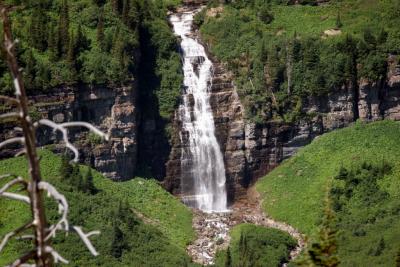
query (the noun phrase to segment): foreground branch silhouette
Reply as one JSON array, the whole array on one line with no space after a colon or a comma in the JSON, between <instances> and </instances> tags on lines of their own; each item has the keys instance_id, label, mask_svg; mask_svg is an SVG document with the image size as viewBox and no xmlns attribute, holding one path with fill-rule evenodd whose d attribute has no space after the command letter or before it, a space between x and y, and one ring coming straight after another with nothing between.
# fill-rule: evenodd
<instances>
[{"instance_id":1,"label":"foreground branch silhouette","mask_svg":"<svg viewBox=\"0 0 400 267\"><path fill-rule=\"evenodd\" d=\"M50 184L42 180L39 162L39 158L37 153L35 132L37 128L44 126L52 128L55 132L60 131L66 147L74 153L74 162L78 162L79 154L75 146L71 144L68 138L68 127L84 127L108 141L108 136L87 122L69 122L60 124L44 119L34 122L28 112L28 100L22 78L22 71L18 66L15 50L18 40L13 40L9 15L11 8L0 4L0 15L3 26L3 43L1 47L2 56L6 62L11 73L15 90L15 97L0 96L0 102L7 103L15 111L0 115L0 122L6 119L15 119L20 126L15 129L22 132L23 136L8 139L0 143L0 149L12 145L18 144L22 146L22 150L16 153L16 157L25 154L29 165L29 180L12 174L7 174L0 176L0 183L6 182L0 189L0 197L7 198L29 204L31 209L32 220L4 236L0 243L0 253L11 238L24 239L30 239L33 243L33 249L13 262L8 266L52 266L57 262L68 263L51 245L51 240L59 230L67 233L71 231L76 232L92 254L97 257L98 253L88 238L101 232L97 231L84 233L81 227L75 226L70 227L68 220L69 207L66 198ZM43 198L44 193L58 203L58 210L61 217L58 222L52 225L47 224ZM8 191L19 186L19 190ZM20 194L23 190L27 194Z\"/></svg>"}]
</instances>

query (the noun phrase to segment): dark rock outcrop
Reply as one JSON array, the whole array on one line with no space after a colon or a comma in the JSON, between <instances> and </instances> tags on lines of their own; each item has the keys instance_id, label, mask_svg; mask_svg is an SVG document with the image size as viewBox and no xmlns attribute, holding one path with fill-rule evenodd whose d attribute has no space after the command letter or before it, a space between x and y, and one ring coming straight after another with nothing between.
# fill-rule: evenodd
<instances>
[{"instance_id":1,"label":"dark rock outcrop","mask_svg":"<svg viewBox=\"0 0 400 267\"><path fill-rule=\"evenodd\" d=\"M126 180L134 177L137 158L137 124L135 103L136 99L136 83L130 86L117 88L97 87L91 89L83 86L78 88L64 88L57 90L48 95L38 95L30 97L31 104L34 108L35 116L52 120L57 123L72 121L85 121L93 124L104 132L110 134L110 141L106 143L100 141L83 128L77 129L72 127L69 131L71 139L80 151L80 161L90 165L110 178L116 180ZM37 133L38 146L52 145L52 149L57 152L63 153L65 150L59 135L55 134L50 128L40 127ZM12 124L2 126L1 135L2 140L16 134ZM12 149L8 151L2 151L1 157L9 156L16 151Z\"/></svg>"}]
</instances>

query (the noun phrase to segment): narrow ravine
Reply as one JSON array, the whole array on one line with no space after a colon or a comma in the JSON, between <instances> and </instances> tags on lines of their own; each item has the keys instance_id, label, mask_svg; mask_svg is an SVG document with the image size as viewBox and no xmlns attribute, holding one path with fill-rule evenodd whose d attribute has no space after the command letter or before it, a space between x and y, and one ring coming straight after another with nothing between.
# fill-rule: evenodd
<instances>
[{"instance_id":1,"label":"narrow ravine","mask_svg":"<svg viewBox=\"0 0 400 267\"><path fill-rule=\"evenodd\" d=\"M192 258L194 262L204 265L214 264L215 255L218 250L228 248L230 240L229 231L236 225L243 223L249 223L261 226L278 229L288 233L298 242L298 246L291 252L291 259L297 257L304 246L304 238L298 231L289 225L274 220L265 215L261 208L260 198L255 190L249 189L249 197L242 201L237 202L231 207L227 208L226 177L223 156L215 134L215 128L212 109L209 102L212 77L213 73L213 64L207 55L205 48L198 39L192 27L194 15L202 9L188 8L183 8L169 17L175 33L179 37L183 63L184 87L182 94L182 101L178 111L178 119L182 124L180 135L182 146L181 167L182 171L181 178L181 197L183 202L192 208L194 216L193 221L193 227L197 234L197 239L187 247L187 252Z\"/></svg>"}]
</instances>

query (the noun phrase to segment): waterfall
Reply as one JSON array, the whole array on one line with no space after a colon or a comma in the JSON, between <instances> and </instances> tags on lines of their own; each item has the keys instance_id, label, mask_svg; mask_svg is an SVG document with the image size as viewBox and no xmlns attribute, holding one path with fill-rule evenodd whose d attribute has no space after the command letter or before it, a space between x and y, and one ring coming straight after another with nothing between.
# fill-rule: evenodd
<instances>
[{"instance_id":1,"label":"waterfall","mask_svg":"<svg viewBox=\"0 0 400 267\"><path fill-rule=\"evenodd\" d=\"M182 129L180 134L182 146L181 167L182 176L181 178L182 198L185 203L189 205L207 212L219 212L227 210L227 201L225 167L221 151L215 135L215 129L212 111L209 100L213 71L213 66L206 53L204 48L198 41L191 37L194 12L186 12L171 16L170 20L174 27L174 32L181 37L181 47L183 60L184 86L182 98L183 100L179 108L179 119L182 124Z\"/></svg>"}]
</instances>

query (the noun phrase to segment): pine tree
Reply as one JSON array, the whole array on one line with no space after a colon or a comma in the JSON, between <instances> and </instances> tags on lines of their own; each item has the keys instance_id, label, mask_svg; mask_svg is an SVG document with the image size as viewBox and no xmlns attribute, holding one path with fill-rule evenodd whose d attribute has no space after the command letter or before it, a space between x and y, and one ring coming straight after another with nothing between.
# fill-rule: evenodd
<instances>
[{"instance_id":1,"label":"pine tree","mask_svg":"<svg viewBox=\"0 0 400 267\"><path fill-rule=\"evenodd\" d=\"M232 267L232 258L230 248L229 246L226 252L226 256L225 267Z\"/></svg>"},{"instance_id":2,"label":"pine tree","mask_svg":"<svg viewBox=\"0 0 400 267\"><path fill-rule=\"evenodd\" d=\"M396 265L394 266L399 267L400 267L400 247L397 252L395 262L396 260Z\"/></svg>"},{"instance_id":3,"label":"pine tree","mask_svg":"<svg viewBox=\"0 0 400 267\"><path fill-rule=\"evenodd\" d=\"M130 8L129 1L127 0L123 0L122 16L122 20L125 25L129 25L129 12Z\"/></svg>"},{"instance_id":4,"label":"pine tree","mask_svg":"<svg viewBox=\"0 0 400 267\"><path fill-rule=\"evenodd\" d=\"M35 7L33 10L33 14L31 16L30 27L29 31L30 37L30 45L35 48L42 52L46 50L47 46L47 30L48 18L47 14L44 9L43 9L39 7Z\"/></svg>"},{"instance_id":5,"label":"pine tree","mask_svg":"<svg viewBox=\"0 0 400 267\"><path fill-rule=\"evenodd\" d=\"M343 23L342 25L340 14L338 12L336 20L336 24L334 25L336 25L336 29L339 29L343 27Z\"/></svg>"},{"instance_id":6,"label":"pine tree","mask_svg":"<svg viewBox=\"0 0 400 267\"><path fill-rule=\"evenodd\" d=\"M93 177L92 172L90 167L88 167L87 171L84 178L84 182L83 191L90 194L94 194L98 191L97 190L95 186L93 181Z\"/></svg>"},{"instance_id":7,"label":"pine tree","mask_svg":"<svg viewBox=\"0 0 400 267\"><path fill-rule=\"evenodd\" d=\"M124 235L120 228L114 222L113 233L113 237L111 245L111 255L115 258L119 258L122 256L123 250L125 246L124 241Z\"/></svg>"},{"instance_id":8,"label":"pine tree","mask_svg":"<svg viewBox=\"0 0 400 267\"><path fill-rule=\"evenodd\" d=\"M99 46L103 51L105 47L105 41L104 26L103 9L100 9L98 21L97 26L97 39Z\"/></svg>"},{"instance_id":9,"label":"pine tree","mask_svg":"<svg viewBox=\"0 0 400 267\"><path fill-rule=\"evenodd\" d=\"M65 154L61 156L61 164L59 170L59 176L61 180L66 180L70 178L73 172L73 167L70 163L68 158Z\"/></svg>"},{"instance_id":10,"label":"pine tree","mask_svg":"<svg viewBox=\"0 0 400 267\"><path fill-rule=\"evenodd\" d=\"M75 50L76 55L77 55L83 51L89 49L90 45L90 41L88 39L85 35L80 24L79 23L76 36L75 41L76 39L75 46L76 52Z\"/></svg>"},{"instance_id":11,"label":"pine tree","mask_svg":"<svg viewBox=\"0 0 400 267\"><path fill-rule=\"evenodd\" d=\"M31 49L30 48L27 52L26 59L25 58L26 64L24 70L24 82L27 89L33 89L34 87L34 81L36 74L35 68L36 64L36 61L34 57Z\"/></svg>"},{"instance_id":12,"label":"pine tree","mask_svg":"<svg viewBox=\"0 0 400 267\"><path fill-rule=\"evenodd\" d=\"M56 28L54 24L52 22L49 27L48 39L47 44L48 42L49 57L50 55L49 59L52 63L53 62L57 61L59 57L57 39L58 41L58 38Z\"/></svg>"},{"instance_id":13,"label":"pine tree","mask_svg":"<svg viewBox=\"0 0 400 267\"><path fill-rule=\"evenodd\" d=\"M67 56L67 61L70 65L74 67L75 66L76 52L76 44L74 32L72 31L70 35L69 40Z\"/></svg>"},{"instance_id":14,"label":"pine tree","mask_svg":"<svg viewBox=\"0 0 400 267\"><path fill-rule=\"evenodd\" d=\"M329 194L330 190L327 190L327 195L325 199L325 205L323 217L319 232L319 241L311 244L310 248L305 252L306 258L298 263L298 265L303 266L313 266L330 267L334 267L338 266L340 262L336 255L337 253L337 239L336 241L337 230L335 226L335 216L334 212L332 208L331 200Z\"/></svg>"},{"instance_id":15,"label":"pine tree","mask_svg":"<svg viewBox=\"0 0 400 267\"><path fill-rule=\"evenodd\" d=\"M62 56L66 56L68 52L69 40L69 9L68 5L67 0L63 0L62 3L60 11L58 30L58 50L60 55Z\"/></svg>"}]
</instances>

